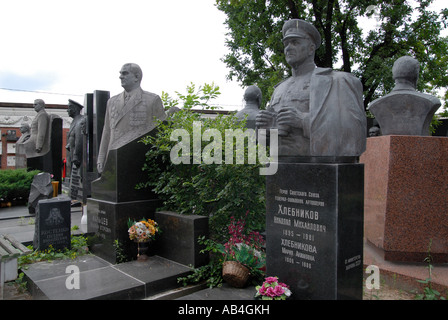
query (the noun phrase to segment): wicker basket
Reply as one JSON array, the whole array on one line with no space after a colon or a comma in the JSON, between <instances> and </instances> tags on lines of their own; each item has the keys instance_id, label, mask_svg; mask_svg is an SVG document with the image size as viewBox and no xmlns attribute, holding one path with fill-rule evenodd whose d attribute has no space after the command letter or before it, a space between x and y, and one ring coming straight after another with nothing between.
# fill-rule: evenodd
<instances>
[{"instance_id":1,"label":"wicker basket","mask_svg":"<svg viewBox=\"0 0 448 320\"><path fill-rule=\"evenodd\" d=\"M245 286L249 278L250 273L248 268L236 261L227 261L223 263L222 276L225 282L234 287L241 288Z\"/></svg>"}]
</instances>

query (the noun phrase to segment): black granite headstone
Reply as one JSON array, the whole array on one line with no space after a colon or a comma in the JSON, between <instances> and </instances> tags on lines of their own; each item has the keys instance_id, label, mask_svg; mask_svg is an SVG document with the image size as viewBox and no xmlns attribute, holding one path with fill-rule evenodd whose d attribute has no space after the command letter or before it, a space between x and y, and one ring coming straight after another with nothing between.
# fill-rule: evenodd
<instances>
[{"instance_id":1,"label":"black granite headstone","mask_svg":"<svg viewBox=\"0 0 448 320\"><path fill-rule=\"evenodd\" d=\"M62 118L58 117L54 115L51 115L51 122L50 151L43 155L42 156L27 158L27 166L29 170L35 170L35 169L50 173L54 181L59 181L58 192L59 194L61 192L62 184L62 128Z\"/></svg>"},{"instance_id":2,"label":"black granite headstone","mask_svg":"<svg viewBox=\"0 0 448 320\"><path fill-rule=\"evenodd\" d=\"M92 198L114 202L123 202L155 199L157 195L148 188L138 189L135 187L140 183L146 182L147 178L142 169L145 163L146 153L151 148L143 143L139 142L140 138L129 143L118 149L109 150L108 157L100 178L92 182L91 187Z\"/></svg>"},{"instance_id":3,"label":"black granite headstone","mask_svg":"<svg viewBox=\"0 0 448 320\"><path fill-rule=\"evenodd\" d=\"M127 219L138 220L143 218L154 219L156 207L161 203L154 201L137 201L118 203L89 198L87 201L88 219L87 217L88 227L88 233L93 233L91 250L96 255L109 262L114 263L118 262L116 243L117 242L128 260L136 259L137 254L137 244L129 239Z\"/></svg>"},{"instance_id":4,"label":"black granite headstone","mask_svg":"<svg viewBox=\"0 0 448 320\"><path fill-rule=\"evenodd\" d=\"M279 163L277 174L267 177L266 258L268 276L278 276L281 281L291 286L292 299L362 299L363 259L363 202L364 168L362 164L337 163Z\"/></svg>"},{"instance_id":5,"label":"black granite headstone","mask_svg":"<svg viewBox=\"0 0 448 320\"><path fill-rule=\"evenodd\" d=\"M39 201L38 206L38 211L36 217L35 225L34 248L41 251L48 249L50 245L56 250L71 249L71 201L66 195L53 198Z\"/></svg>"},{"instance_id":6,"label":"black granite headstone","mask_svg":"<svg viewBox=\"0 0 448 320\"><path fill-rule=\"evenodd\" d=\"M93 151L92 156L93 168L93 172L97 173L97 161L98 151L100 146L104 124L105 115L106 113L107 103L110 97L110 92L108 91L95 90L93 94L93 107L92 118L93 122L92 127L92 135L92 149Z\"/></svg>"},{"instance_id":7,"label":"black granite headstone","mask_svg":"<svg viewBox=\"0 0 448 320\"><path fill-rule=\"evenodd\" d=\"M84 153L83 160L83 167L86 172L93 172L94 167L93 158L94 151L93 150L93 106L94 94L90 93L86 93L84 100L84 115L86 118L85 129L85 133L83 144L83 149Z\"/></svg>"},{"instance_id":8,"label":"black granite headstone","mask_svg":"<svg viewBox=\"0 0 448 320\"><path fill-rule=\"evenodd\" d=\"M143 218L154 219L155 210L162 204L150 189L136 190L137 184L146 180L145 175L142 170L145 160L145 155L149 147L139 141L139 138L121 148L110 150L103 172L100 178L92 182L91 187L92 197L87 200L87 227L89 233L94 233L97 242L92 249L93 252L107 261L115 263L117 258L114 246L116 239L129 258L135 258L137 245L129 239L127 222L129 218L137 220Z\"/></svg>"},{"instance_id":9,"label":"black granite headstone","mask_svg":"<svg viewBox=\"0 0 448 320\"><path fill-rule=\"evenodd\" d=\"M83 128L83 156L82 171L81 175L83 179L82 188L82 196L77 198L84 204L86 204L87 198L91 196L91 182L99 176L94 172L95 167L93 158L94 154L93 147L93 104L94 94L89 93L85 95L84 108L85 124L85 128Z\"/></svg>"}]
</instances>

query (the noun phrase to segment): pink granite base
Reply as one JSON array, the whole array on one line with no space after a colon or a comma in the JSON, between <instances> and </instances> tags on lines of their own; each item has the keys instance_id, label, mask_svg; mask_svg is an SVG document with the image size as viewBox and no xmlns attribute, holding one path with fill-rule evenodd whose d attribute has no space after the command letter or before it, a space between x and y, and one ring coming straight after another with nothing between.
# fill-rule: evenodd
<instances>
[{"instance_id":1,"label":"pink granite base","mask_svg":"<svg viewBox=\"0 0 448 320\"><path fill-rule=\"evenodd\" d=\"M422 262L428 256L428 247L431 242L431 255L434 262L448 262L448 138L442 137L430 137L389 135L368 138L366 152L361 156L360 161L365 164L365 192L364 217L365 225L364 230L366 239L376 246L384 251L384 260L395 261Z\"/></svg>"}]
</instances>

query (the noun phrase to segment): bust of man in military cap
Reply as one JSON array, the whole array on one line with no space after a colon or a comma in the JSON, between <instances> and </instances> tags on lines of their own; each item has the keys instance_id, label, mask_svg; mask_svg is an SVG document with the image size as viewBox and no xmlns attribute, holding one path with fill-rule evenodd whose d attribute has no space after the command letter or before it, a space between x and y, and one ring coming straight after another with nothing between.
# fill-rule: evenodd
<instances>
[{"instance_id":1,"label":"bust of man in military cap","mask_svg":"<svg viewBox=\"0 0 448 320\"><path fill-rule=\"evenodd\" d=\"M148 133L156 127L156 119L163 120L167 117L160 97L156 94L144 91L140 87L143 75L141 68L136 63L127 63L121 67L119 76L124 92L110 98L107 103L106 111L102 136L97 159L97 168L99 173L102 173L105 164L109 150L117 149Z\"/></svg>"},{"instance_id":2,"label":"bust of man in military cap","mask_svg":"<svg viewBox=\"0 0 448 320\"><path fill-rule=\"evenodd\" d=\"M73 100L69 99L68 108L67 110L69 117L73 118L68 134L67 139L67 143L66 148L68 152L68 160L67 162L70 169L74 166L74 167L79 168L82 162L83 156L83 131L82 133L83 122L85 117L81 113L82 108L83 110L83 105Z\"/></svg>"},{"instance_id":3,"label":"bust of man in military cap","mask_svg":"<svg viewBox=\"0 0 448 320\"><path fill-rule=\"evenodd\" d=\"M357 157L365 150L367 127L362 97L362 86L360 81L349 73L334 71L330 68L317 68L314 62L315 52L320 45L321 37L316 28L308 22L298 19L286 21L282 29L285 59L291 68L292 76L276 86L267 110L261 110L257 117L257 128L278 129L279 157Z\"/></svg>"},{"instance_id":4,"label":"bust of man in military cap","mask_svg":"<svg viewBox=\"0 0 448 320\"><path fill-rule=\"evenodd\" d=\"M418 61L412 57L408 56L403 56L396 60L393 66L392 70L395 86L392 92L374 101L369 105L369 109L375 117L381 129L382 135L409 135L426 136L430 135L430 124L435 113L441 105L440 100L436 97L416 91L417 84L420 66Z\"/></svg>"}]
</instances>

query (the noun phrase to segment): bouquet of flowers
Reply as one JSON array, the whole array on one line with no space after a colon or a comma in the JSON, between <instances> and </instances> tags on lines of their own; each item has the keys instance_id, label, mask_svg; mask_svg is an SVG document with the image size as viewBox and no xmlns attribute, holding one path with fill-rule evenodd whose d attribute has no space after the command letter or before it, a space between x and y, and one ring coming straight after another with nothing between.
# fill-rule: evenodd
<instances>
[{"instance_id":1,"label":"bouquet of flowers","mask_svg":"<svg viewBox=\"0 0 448 320\"><path fill-rule=\"evenodd\" d=\"M263 300L284 300L292 294L289 288L286 284L279 282L277 277L267 277L261 286L256 286L256 291L255 298L260 298Z\"/></svg>"},{"instance_id":2,"label":"bouquet of flowers","mask_svg":"<svg viewBox=\"0 0 448 320\"><path fill-rule=\"evenodd\" d=\"M154 239L156 234L160 232L158 225L154 220L148 219L149 220L143 219L137 222L129 219L128 222L128 228L129 238L137 242L146 242Z\"/></svg>"}]
</instances>

